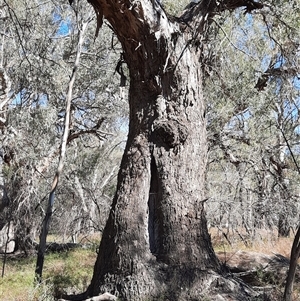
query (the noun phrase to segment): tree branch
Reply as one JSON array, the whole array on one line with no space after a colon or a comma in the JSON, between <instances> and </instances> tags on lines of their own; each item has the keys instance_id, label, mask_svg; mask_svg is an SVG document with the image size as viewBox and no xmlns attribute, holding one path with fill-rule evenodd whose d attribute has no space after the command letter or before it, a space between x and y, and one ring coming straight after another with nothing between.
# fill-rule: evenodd
<instances>
[{"instance_id":1,"label":"tree branch","mask_svg":"<svg viewBox=\"0 0 300 301\"><path fill-rule=\"evenodd\" d=\"M168 19L163 9L156 1L150 0L143 0L139 1L133 0L121 0L117 1L111 0L87 0L93 7L96 13L98 25L97 27L98 31L102 23L102 17L106 18L118 36L121 42L125 39L131 39L137 41L140 33L147 28L152 31L155 27L159 27L159 20Z\"/></svg>"},{"instance_id":2,"label":"tree branch","mask_svg":"<svg viewBox=\"0 0 300 301\"><path fill-rule=\"evenodd\" d=\"M232 11L238 8L245 7L245 13L250 13L254 10L258 9L262 9L264 6L262 3L251 0L225 0L221 1L211 0L202 0L197 3L191 2L185 9L183 13L180 18L187 23L195 22L199 16L206 16L206 19L210 19L212 17L216 14L227 10Z\"/></svg>"},{"instance_id":3,"label":"tree branch","mask_svg":"<svg viewBox=\"0 0 300 301\"><path fill-rule=\"evenodd\" d=\"M261 3L253 0L222 0L217 6L218 10L221 11L229 10L231 11L241 7L245 7L245 13L250 13L254 10L259 9L261 9L265 6Z\"/></svg>"}]
</instances>

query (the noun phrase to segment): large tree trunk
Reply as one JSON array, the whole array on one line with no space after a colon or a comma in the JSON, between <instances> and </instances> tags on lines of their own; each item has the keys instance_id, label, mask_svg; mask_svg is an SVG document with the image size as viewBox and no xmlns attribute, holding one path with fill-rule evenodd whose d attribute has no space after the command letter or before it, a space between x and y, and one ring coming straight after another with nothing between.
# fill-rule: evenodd
<instances>
[{"instance_id":1,"label":"large tree trunk","mask_svg":"<svg viewBox=\"0 0 300 301\"><path fill-rule=\"evenodd\" d=\"M159 295L174 285L185 288L185 281L190 284L202 270L212 269L217 270L219 266L211 245L204 212L204 175L206 160L206 146L204 109L200 86L195 84L194 80L198 75L193 66L187 66L183 58L175 70L181 77L180 83L172 83L179 86L171 90L168 76L161 78L161 84L166 93L158 94L149 89L149 79L131 82L130 95L130 107L131 115L128 140L120 171L117 191L107 225L104 231L91 286L91 295L97 295L100 291L117 290L125 300L143 300L144 296ZM179 293L173 287L169 291ZM187 50L190 56L196 55ZM156 293L155 288L159 288Z\"/></svg>"},{"instance_id":2,"label":"large tree trunk","mask_svg":"<svg viewBox=\"0 0 300 301\"><path fill-rule=\"evenodd\" d=\"M104 230L91 284L86 294L93 296L106 291L116 294L123 300L178 300L188 297L198 299L209 271L220 271L220 266L213 250L207 228L204 209L205 195L204 183L207 153L205 110L202 88L200 53L200 37L208 15L212 7L203 0L203 6L194 4L194 8L182 16L182 21L170 21L160 5L155 1L131 1L89 0L96 10L100 26L103 14L114 29L123 47L125 60L130 70L130 89L129 93L130 119L128 139L118 178L117 190L107 224ZM193 31L187 23L195 12L198 16L197 21L194 25Z\"/></svg>"},{"instance_id":3,"label":"large tree trunk","mask_svg":"<svg viewBox=\"0 0 300 301\"><path fill-rule=\"evenodd\" d=\"M206 165L207 149L205 126L205 110L201 86L201 77L199 65L200 50L192 46L187 48L188 34L182 34L167 38L159 32L155 33L146 27L139 28L138 39L130 41L119 35L125 51L125 58L130 70L130 91L129 96L130 114L129 135L119 175L117 191L107 225L104 231L89 293L92 296L104 291L118 292L123 300L144 300L148 298L160 298L165 295L175 301L181 290L193 285L202 278L202 271L210 269L219 270L219 264L213 251L207 228L203 205L205 200L204 177ZM175 33L176 24L171 24L167 29Z\"/></svg>"}]
</instances>

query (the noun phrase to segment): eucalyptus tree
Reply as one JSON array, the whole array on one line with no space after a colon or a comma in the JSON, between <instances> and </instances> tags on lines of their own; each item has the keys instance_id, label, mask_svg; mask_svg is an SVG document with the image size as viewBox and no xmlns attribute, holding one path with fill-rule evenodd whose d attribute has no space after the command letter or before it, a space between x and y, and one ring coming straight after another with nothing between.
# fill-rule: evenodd
<instances>
[{"instance_id":1,"label":"eucalyptus tree","mask_svg":"<svg viewBox=\"0 0 300 301\"><path fill-rule=\"evenodd\" d=\"M2 32L2 57L3 67L11 84L6 103L4 129L2 133L3 177L10 204L6 209L6 216L3 220L13 219L13 223L16 228L16 234L22 248L26 249L36 236L36 231L41 221L50 179L55 172L55 166L58 159L60 142L65 114L65 93L74 62L76 46L78 41L78 27L87 10L82 6L76 5L71 8L68 3L64 4L58 1L23 1L19 2L5 1L2 8L6 15L6 32ZM95 24L91 24L84 38L78 75L73 91L71 110L71 126L67 140L70 153L66 158L70 167L66 166L61 180L64 187L56 192L62 207L57 213L63 211L63 205L67 212L73 208L78 208L74 215L67 218L87 218L95 212L86 209L87 214L83 216L80 207L84 207L77 183L81 183L82 188L90 191L92 182L84 181L84 169L88 169L88 163L92 164L93 175L100 181L106 181L106 185L111 185L110 179L114 179L115 166L118 162L117 154L112 150L119 150L116 146L124 138L117 134L121 129L124 134L122 122L127 105L118 93L119 77L114 70L120 55L119 47L109 28L101 32L98 39L94 41ZM83 166L81 162L90 155L90 151L98 151L99 155ZM103 170L98 171L93 167L101 165L103 163L112 172L110 178ZM94 205L92 201L85 196L85 208ZM104 158L99 154L116 157L116 163L108 158ZM70 176L76 172L77 176L73 183L74 177ZM106 201L106 207L109 200L100 194ZM95 65L94 72L89 71ZM93 189L94 194L101 193ZM112 153L103 151L111 149ZM103 185L102 190L104 195L105 188ZM26 237L28 243L23 243ZM118 111L118 118L114 117ZM102 220L106 216L101 214Z\"/></svg>"},{"instance_id":2,"label":"eucalyptus tree","mask_svg":"<svg viewBox=\"0 0 300 301\"><path fill-rule=\"evenodd\" d=\"M129 134L118 177L118 184L107 224L104 230L91 284L86 292L77 299L83 299L88 295L92 296L107 290L117 294L124 300L154 300L162 298L176 300L191 299L198 300L202 298L201 292L204 288L204 282L213 282L214 276L207 271L221 272L222 269L213 251L207 229L204 205L206 200L205 189L205 174L207 153L205 96L203 90L203 66L209 68L210 42L207 34L218 15L224 15L227 20L230 16L227 12L239 13L234 9L242 9L246 16L239 14L245 25L251 27L261 20L267 21L262 36L269 30L267 20L273 15L275 19L279 16L279 5L274 3L263 3L252 1L202 1L192 2L184 9L179 17L169 15L159 1L130 1L90 0L96 11L98 27L102 24L104 18L109 22L123 47L123 56L128 66L130 77L129 102L130 110ZM241 101L238 113L242 111L243 104ZM253 13L253 24L249 21ZM278 26L285 26L280 21Z\"/></svg>"},{"instance_id":3,"label":"eucalyptus tree","mask_svg":"<svg viewBox=\"0 0 300 301\"><path fill-rule=\"evenodd\" d=\"M218 34L218 39L207 49L210 59L205 69L207 76L205 80L205 91L211 100L208 104L208 137L209 141L208 192L210 199L208 203L209 218L214 226L219 224L236 229L244 228L252 235L257 227L278 228L279 234L288 233L290 226L295 225L298 208L296 206L298 174L290 163L290 157L282 134L297 148L297 126L299 87L297 87L297 73L299 69L299 44L296 31L298 19L288 17L289 12L293 11L297 13L299 9L296 2L285 3L282 14L269 19L268 24L259 12L243 19L238 11L231 18L219 17L211 29L212 34Z\"/></svg>"}]
</instances>

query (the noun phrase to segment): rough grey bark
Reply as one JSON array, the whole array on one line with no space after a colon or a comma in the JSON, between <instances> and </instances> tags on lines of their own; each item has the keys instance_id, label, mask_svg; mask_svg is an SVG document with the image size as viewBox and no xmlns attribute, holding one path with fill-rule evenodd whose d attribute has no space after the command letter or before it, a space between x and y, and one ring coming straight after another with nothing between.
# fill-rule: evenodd
<instances>
[{"instance_id":1,"label":"rough grey bark","mask_svg":"<svg viewBox=\"0 0 300 301\"><path fill-rule=\"evenodd\" d=\"M298 225L297 231L295 236L294 239L291 251L290 259L289 268L287 275L286 283L283 297L283 301L291 301L292 299L293 289L296 272L300 255L300 225ZM294 163L299 174L300 174L300 168L295 158L294 154L292 150L289 142L283 130L281 128L281 133L286 145L290 152Z\"/></svg>"},{"instance_id":2,"label":"rough grey bark","mask_svg":"<svg viewBox=\"0 0 300 301\"><path fill-rule=\"evenodd\" d=\"M123 300L180 300L184 298L199 299L210 271L220 272L221 268L213 250L207 228L204 207L205 197L204 186L207 150L205 123L205 108L201 81L201 37L217 4L213 1L204 1L198 4L191 4L180 19L168 18L161 6L154 1L130 1L90 0L96 11L100 27L103 15L114 29L123 47L125 59L130 71L130 88L129 95L130 119L128 139L119 174L117 189L108 221L104 230L91 284L87 292L77 299L82 299L107 291L117 295ZM254 2L234 1L249 5ZM228 0L226 8L233 8Z\"/></svg>"}]
</instances>

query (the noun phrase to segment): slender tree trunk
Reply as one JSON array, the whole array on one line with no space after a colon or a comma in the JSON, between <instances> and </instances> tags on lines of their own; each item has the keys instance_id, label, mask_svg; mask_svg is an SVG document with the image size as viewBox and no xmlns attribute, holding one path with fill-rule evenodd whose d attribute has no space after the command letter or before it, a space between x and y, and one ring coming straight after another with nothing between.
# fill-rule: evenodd
<instances>
[{"instance_id":1,"label":"slender tree trunk","mask_svg":"<svg viewBox=\"0 0 300 301\"><path fill-rule=\"evenodd\" d=\"M296 271L298 264L298 260L300 256L300 225L298 225L298 227L293 243L291 251L289 269L287 274L287 278L285 288L283 299L283 301L292 301L293 288ZM296 168L297 168L298 174L300 174L300 168L297 162L289 142L282 128L280 128L281 133L288 149L291 155L291 156Z\"/></svg>"},{"instance_id":2,"label":"slender tree trunk","mask_svg":"<svg viewBox=\"0 0 300 301\"><path fill-rule=\"evenodd\" d=\"M10 220L7 225L6 239L4 253L3 259L2 272L1 277L4 278L5 269L7 256L7 248L10 238L10 223L11 225Z\"/></svg>"},{"instance_id":3,"label":"slender tree trunk","mask_svg":"<svg viewBox=\"0 0 300 301\"><path fill-rule=\"evenodd\" d=\"M88 24L89 24L90 20L83 23L79 33L79 36L76 56L72 73L69 83L66 98L66 105L64 123L64 130L61 144L59 161L56 173L53 180L51 190L49 196L46 213L43 221L40 235L40 239L38 249L37 260L36 264L35 277L38 282L42 281L42 276L44 261L44 256L46 249L46 242L53 210L54 201L55 197L55 193L59 180L59 179L64 167L64 162L69 135L69 130L71 115L70 116L73 88L77 71L79 65L83 41L84 41L84 34Z\"/></svg>"},{"instance_id":4,"label":"slender tree trunk","mask_svg":"<svg viewBox=\"0 0 300 301\"><path fill-rule=\"evenodd\" d=\"M300 226L298 226L298 229L295 236L292 247L291 251L290 262L285 289L284 294L283 301L292 301L292 297L294 280L298 261L300 254Z\"/></svg>"}]
</instances>

